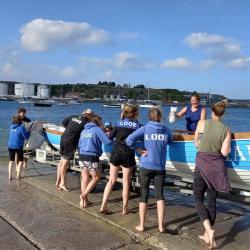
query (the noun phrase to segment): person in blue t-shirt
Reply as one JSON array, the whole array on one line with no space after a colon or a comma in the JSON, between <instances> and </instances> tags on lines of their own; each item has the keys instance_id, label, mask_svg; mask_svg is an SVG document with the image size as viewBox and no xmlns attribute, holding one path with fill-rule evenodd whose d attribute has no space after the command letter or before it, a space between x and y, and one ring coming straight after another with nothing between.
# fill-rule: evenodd
<instances>
[{"instance_id":1,"label":"person in blue t-shirt","mask_svg":"<svg viewBox=\"0 0 250 250\"><path fill-rule=\"evenodd\" d=\"M144 148L136 148L136 151L141 154L141 165L139 170L140 190L140 202L139 206L140 224L135 228L139 231L144 231L145 221L149 192L149 188L150 180L153 179L154 181L154 187L155 195L157 202L158 226L160 232L164 232L164 216L165 206L163 192L163 187L166 173L165 169L167 149L167 144L170 144L171 140L171 132L165 125L161 123L162 113L158 108L152 108L149 112L148 116L150 121L147 124L128 136L126 140L127 145L135 149L136 141L143 141L144 145Z\"/></svg>"},{"instance_id":2,"label":"person in blue t-shirt","mask_svg":"<svg viewBox=\"0 0 250 250\"><path fill-rule=\"evenodd\" d=\"M186 123L186 129L191 132L195 132L199 120L205 120L206 118L206 111L205 107L201 106L200 103L200 96L196 93L192 95L190 101L191 105L189 105L183 108L176 114L176 118L180 118L185 115Z\"/></svg>"},{"instance_id":3,"label":"person in blue t-shirt","mask_svg":"<svg viewBox=\"0 0 250 250\"><path fill-rule=\"evenodd\" d=\"M130 184L133 168L136 164L135 159L135 151L126 145L125 141L128 136L141 126L137 120L138 114L138 106L131 104L125 104L122 110L121 115L121 121L117 122L113 130L109 134L109 139L115 139L110 158L110 173L109 180L106 185L104 192L102 204L99 212L108 214L110 212L107 206L108 199L112 191L114 185L117 179L120 167L122 168L123 188L122 192L123 202L123 206L122 215L126 215L128 212L128 204L130 188Z\"/></svg>"},{"instance_id":4,"label":"person in blue t-shirt","mask_svg":"<svg viewBox=\"0 0 250 250\"><path fill-rule=\"evenodd\" d=\"M97 184L101 177L101 166L99 162L99 158L102 153L102 144L108 144L112 142L100 127L101 125L101 117L97 115L93 115L90 119L89 123L84 126L84 130L81 132L79 141L78 146L80 151L79 160L79 164L81 168L81 172L82 178L81 184L80 207L83 208L87 207L88 203L88 195L93 189ZM91 175L91 181L88 180Z\"/></svg>"},{"instance_id":5,"label":"person in blue t-shirt","mask_svg":"<svg viewBox=\"0 0 250 250\"><path fill-rule=\"evenodd\" d=\"M23 159L24 161L23 152L24 141L29 138L29 134L26 130L24 126L22 124L22 117L18 115L14 115L12 119L12 123L10 126L10 132L8 142L9 160L10 158L8 169L9 174L8 177L10 181L12 178L12 170L15 160L15 156L17 153L18 163L16 169L17 174L15 178L20 179L21 170L23 166Z\"/></svg>"}]
</instances>

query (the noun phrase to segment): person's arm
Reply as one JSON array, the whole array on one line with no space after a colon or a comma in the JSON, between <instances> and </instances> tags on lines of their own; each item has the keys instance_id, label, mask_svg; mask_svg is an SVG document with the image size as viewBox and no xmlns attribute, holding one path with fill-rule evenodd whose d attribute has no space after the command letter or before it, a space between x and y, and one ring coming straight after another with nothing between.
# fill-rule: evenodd
<instances>
[{"instance_id":1,"label":"person's arm","mask_svg":"<svg viewBox=\"0 0 250 250\"><path fill-rule=\"evenodd\" d=\"M29 131L28 133L23 125L21 129L21 134L25 141L26 140L29 138L30 134Z\"/></svg>"},{"instance_id":2,"label":"person's arm","mask_svg":"<svg viewBox=\"0 0 250 250\"><path fill-rule=\"evenodd\" d=\"M70 116L66 118L62 121L62 125L66 128L69 122L73 116L74 115Z\"/></svg>"},{"instance_id":3,"label":"person's arm","mask_svg":"<svg viewBox=\"0 0 250 250\"><path fill-rule=\"evenodd\" d=\"M176 112L176 118L180 118L185 115L187 111L187 107L182 108L177 114Z\"/></svg>"},{"instance_id":4,"label":"person's arm","mask_svg":"<svg viewBox=\"0 0 250 250\"><path fill-rule=\"evenodd\" d=\"M144 136L144 131L145 127L142 127L138 129L128 136L126 140L125 141L128 146L133 149L134 149L134 144L135 146L136 141L141 140L143 140Z\"/></svg>"},{"instance_id":5,"label":"person's arm","mask_svg":"<svg viewBox=\"0 0 250 250\"><path fill-rule=\"evenodd\" d=\"M198 146L200 142L200 134L204 133L204 126L205 122L204 120L200 120L197 125L197 127L195 133L195 145L197 149L198 147Z\"/></svg>"},{"instance_id":6,"label":"person's arm","mask_svg":"<svg viewBox=\"0 0 250 250\"><path fill-rule=\"evenodd\" d=\"M228 156L228 155L231 151L231 132L229 128L227 131L227 134L225 139L224 139L221 150L221 154L225 157Z\"/></svg>"},{"instance_id":7,"label":"person's arm","mask_svg":"<svg viewBox=\"0 0 250 250\"><path fill-rule=\"evenodd\" d=\"M108 136L105 134L101 128L98 129L98 134L97 134L99 138L103 144L109 144L113 141L111 140L110 140Z\"/></svg>"},{"instance_id":8,"label":"person's arm","mask_svg":"<svg viewBox=\"0 0 250 250\"><path fill-rule=\"evenodd\" d=\"M116 135L117 129L115 126L111 131L110 131L108 136L110 140L113 140L114 139Z\"/></svg>"},{"instance_id":9,"label":"person's arm","mask_svg":"<svg viewBox=\"0 0 250 250\"><path fill-rule=\"evenodd\" d=\"M206 118L206 111L205 107L203 107L201 112L200 119L201 120L205 120Z\"/></svg>"}]
</instances>

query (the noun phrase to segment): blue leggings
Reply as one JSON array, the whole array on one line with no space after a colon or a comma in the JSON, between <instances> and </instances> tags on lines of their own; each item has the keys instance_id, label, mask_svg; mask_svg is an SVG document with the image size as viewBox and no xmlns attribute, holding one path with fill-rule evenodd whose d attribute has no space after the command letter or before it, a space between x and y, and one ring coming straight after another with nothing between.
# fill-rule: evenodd
<instances>
[{"instance_id":1,"label":"blue leggings","mask_svg":"<svg viewBox=\"0 0 250 250\"><path fill-rule=\"evenodd\" d=\"M147 203L148 201L149 192L149 188L150 180L153 179L154 181L154 185L155 197L157 201L160 200L164 200L163 191L163 187L166 173L165 170L152 170L141 167L139 170L140 188L140 202Z\"/></svg>"}]
</instances>

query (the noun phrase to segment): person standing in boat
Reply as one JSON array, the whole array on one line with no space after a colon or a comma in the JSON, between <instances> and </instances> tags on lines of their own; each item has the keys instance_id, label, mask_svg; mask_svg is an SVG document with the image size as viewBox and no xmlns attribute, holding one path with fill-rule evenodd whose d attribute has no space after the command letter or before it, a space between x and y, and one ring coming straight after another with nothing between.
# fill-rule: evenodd
<instances>
[{"instance_id":1,"label":"person standing in boat","mask_svg":"<svg viewBox=\"0 0 250 250\"><path fill-rule=\"evenodd\" d=\"M22 121L23 122L25 122L28 123L32 121L27 117L26 116L27 110L24 108L19 108L17 112L17 114L21 117Z\"/></svg>"},{"instance_id":2,"label":"person standing in boat","mask_svg":"<svg viewBox=\"0 0 250 250\"><path fill-rule=\"evenodd\" d=\"M81 176L82 174L81 184L80 207L83 208L87 207L88 203L88 195L93 189L97 184L101 177L101 166L99 160L100 155L101 157L102 151L102 144L109 144L112 142L100 127L101 125L101 117L97 115L93 115L90 119L89 123L84 126L84 130L81 133L78 145L80 153L79 158L79 165L81 168ZM88 180L91 175L91 181Z\"/></svg>"},{"instance_id":3,"label":"person standing in boat","mask_svg":"<svg viewBox=\"0 0 250 250\"><path fill-rule=\"evenodd\" d=\"M9 180L13 179L12 178L12 170L15 160L15 155L17 155L18 163L16 166L16 170L17 174L15 178L20 179L21 170L22 170L24 156L23 153L24 141L28 139L29 137L29 132L27 132L25 128L22 124L22 117L18 115L14 115L12 119L12 123L10 126L10 132L8 142L9 159L10 158L8 170L9 174Z\"/></svg>"},{"instance_id":4,"label":"person standing in boat","mask_svg":"<svg viewBox=\"0 0 250 250\"><path fill-rule=\"evenodd\" d=\"M91 109L86 109L82 114L78 115L73 115L68 117L64 119L62 123L65 128L65 130L61 138L60 147L61 160L60 161L57 168L57 175L56 186L58 190L69 191L66 185L66 174L69 163L70 160L74 158L74 154L79 141L81 131L83 130L85 125L89 120L92 117L93 113Z\"/></svg>"},{"instance_id":5,"label":"person standing in boat","mask_svg":"<svg viewBox=\"0 0 250 250\"><path fill-rule=\"evenodd\" d=\"M123 202L123 207L122 214L124 215L128 213L128 204L130 188L130 184L133 168L136 164L135 159L135 151L129 147L127 145L125 141L128 136L140 127L140 123L137 121L138 115L138 106L130 104L125 104L122 110L121 115L121 119L110 133L109 136L110 139L115 139L114 145L111 153L110 162L110 176L105 188L102 202L101 207L99 212L102 213L110 213L110 212L107 206L108 199L111 193L118 176L118 172L121 166L123 175L123 188L122 192Z\"/></svg>"},{"instance_id":6,"label":"person standing in boat","mask_svg":"<svg viewBox=\"0 0 250 250\"><path fill-rule=\"evenodd\" d=\"M197 212L205 229L204 234L198 237L209 244L209 248L215 248L216 246L213 227L216 217L216 198L218 192L226 192L230 190L230 185L228 180L227 171L225 164L225 157L231 152L231 134L230 130L221 120L226 108L226 103L222 102L219 102L212 105L211 119L207 120L200 120L195 131L195 144L198 149L198 152L196 156L196 162L195 167L193 189ZM207 204L204 204L204 198L206 192Z\"/></svg>"},{"instance_id":7,"label":"person standing in boat","mask_svg":"<svg viewBox=\"0 0 250 250\"><path fill-rule=\"evenodd\" d=\"M127 145L134 148L137 141L143 141L145 149L139 148L135 150L141 154L141 163L139 171L140 191L140 199L139 210L140 222L136 229L141 232L144 231L145 222L147 209L148 198L149 194L149 188L150 180L153 179L154 181L154 187L155 195L157 202L158 226L159 231L162 232L164 231L164 217L165 205L163 193L163 187L165 179L166 172L165 168L166 160L167 148L167 144L171 144L171 139L172 137L171 132L165 125L161 123L162 115L161 111L157 108L152 108L148 114L150 120L147 125L140 128L130 135L128 137L126 140Z\"/></svg>"},{"instance_id":8,"label":"person standing in boat","mask_svg":"<svg viewBox=\"0 0 250 250\"><path fill-rule=\"evenodd\" d=\"M200 96L197 94L193 94L191 97L190 101L191 105L189 105L183 108L177 113L175 114L176 118L180 118L185 115L186 123L186 129L191 132L195 132L199 120L204 120L206 117L206 111L205 107L201 106L200 103Z\"/></svg>"}]
</instances>

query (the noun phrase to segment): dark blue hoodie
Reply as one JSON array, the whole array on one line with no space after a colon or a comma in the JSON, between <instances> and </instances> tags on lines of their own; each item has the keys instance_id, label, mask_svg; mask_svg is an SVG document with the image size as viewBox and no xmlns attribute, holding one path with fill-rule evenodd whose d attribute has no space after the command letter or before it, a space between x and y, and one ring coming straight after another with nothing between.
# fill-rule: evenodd
<instances>
[{"instance_id":1,"label":"dark blue hoodie","mask_svg":"<svg viewBox=\"0 0 250 250\"><path fill-rule=\"evenodd\" d=\"M8 141L8 148L13 149L22 149L24 145L24 141L29 138L29 134L26 130L24 126L22 124L18 124L12 123L10 126L10 133Z\"/></svg>"},{"instance_id":2,"label":"dark blue hoodie","mask_svg":"<svg viewBox=\"0 0 250 250\"><path fill-rule=\"evenodd\" d=\"M81 133L79 141L78 146L80 150L80 155L84 155L101 156L102 152L102 143L104 144L108 144L112 142L108 137L103 131L103 130L94 123L90 122L91 123L87 123L84 127L84 129Z\"/></svg>"},{"instance_id":3,"label":"dark blue hoodie","mask_svg":"<svg viewBox=\"0 0 250 250\"><path fill-rule=\"evenodd\" d=\"M152 170L163 170L165 169L167 149L167 144L170 144L171 140L171 132L164 124L157 122L149 121L147 125L142 127L131 134L126 140L127 145L131 147L135 147L135 143L139 140L143 140L145 149L147 151L147 155L145 157L141 156L141 167Z\"/></svg>"}]
</instances>

